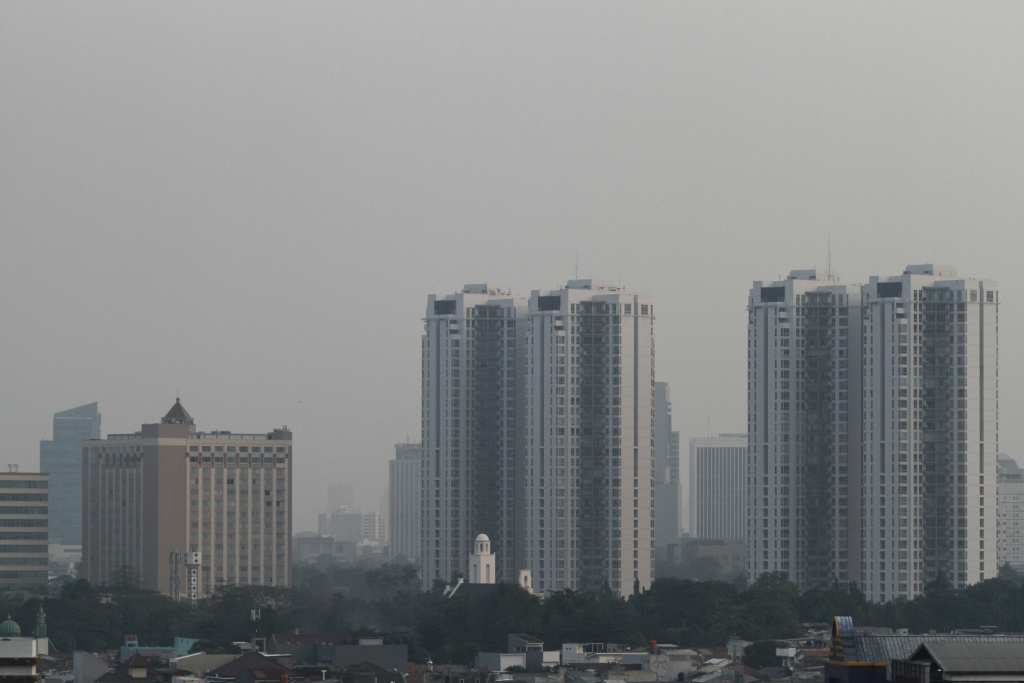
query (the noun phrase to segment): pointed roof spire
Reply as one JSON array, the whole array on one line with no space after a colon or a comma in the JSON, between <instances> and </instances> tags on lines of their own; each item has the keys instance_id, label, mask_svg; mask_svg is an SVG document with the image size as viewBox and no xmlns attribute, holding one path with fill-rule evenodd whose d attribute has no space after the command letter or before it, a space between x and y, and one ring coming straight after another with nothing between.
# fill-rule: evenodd
<instances>
[{"instance_id":1,"label":"pointed roof spire","mask_svg":"<svg viewBox=\"0 0 1024 683\"><path fill-rule=\"evenodd\" d=\"M176 398L176 402L163 418L162 421L163 424L194 424L194 420L191 416L185 409L181 403L180 398Z\"/></svg>"}]
</instances>

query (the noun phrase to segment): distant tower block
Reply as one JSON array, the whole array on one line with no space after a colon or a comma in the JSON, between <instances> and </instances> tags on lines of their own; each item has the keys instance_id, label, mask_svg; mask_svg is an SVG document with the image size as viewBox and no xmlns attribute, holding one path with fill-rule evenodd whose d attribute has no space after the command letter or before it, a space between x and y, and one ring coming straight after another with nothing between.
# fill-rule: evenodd
<instances>
[{"instance_id":1,"label":"distant tower block","mask_svg":"<svg viewBox=\"0 0 1024 683\"><path fill-rule=\"evenodd\" d=\"M495 556L490 550L490 538L485 534L479 534L474 541L474 551L470 556L470 583L483 584L495 584Z\"/></svg>"}]
</instances>

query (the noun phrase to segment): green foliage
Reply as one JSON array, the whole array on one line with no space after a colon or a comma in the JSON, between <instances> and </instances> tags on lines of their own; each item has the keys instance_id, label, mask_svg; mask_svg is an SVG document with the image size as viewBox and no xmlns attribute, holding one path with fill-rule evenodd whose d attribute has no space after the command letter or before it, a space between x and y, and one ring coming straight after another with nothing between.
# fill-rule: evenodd
<instances>
[{"instance_id":1,"label":"green foliage","mask_svg":"<svg viewBox=\"0 0 1024 683\"><path fill-rule=\"evenodd\" d=\"M779 660L776 654L776 649L786 647L788 643L771 640L765 640L763 641L756 641L745 648L742 660L744 664L755 669L762 669L768 667L779 665Z\"/></svg>"},{"instance_id":2,"label":"green foliage","mask_svg":"<svg viewBox=\"0 0 1024 683\"><path fill-rule=\"evenodd\" d=\"M41 606L46 610L49 636L59 651L100 651L119 647L126 633L137 634L144 645L168 645L177 636L200 638L198 648L210 653L232 648L230 643L282 632L317 632L402 638L409 646L412 661L470 664L478 651L504 651L508 633L526 632L555 647L564 642L615 642L641 646L652 640L694 647L722 646L734 633L761 645L801 634L800 623L828 623L836 615L851 616L857 624L908 628L916 633L993 625L1004 631L1024 631L1024 580L1009 567L1001 568L999 577L957 591L943 576L929 584L918 598L873 605L855 585L811 590L800 594L784 573L764 574L751 586L721 581L701 581L675 577L659 578L650 587L623 600L605 586L593 591L563 591L549 595L543 602L514 585L498 585L490 596L477 599L446 599L440 591L420 592L416 568L409 564L341 565L296 567L293 589L252 586L226 587L196 607L135 587L126 571L107 587L95 587L81 580L63 584L59 597L1 605L28 633ZM251 620L252 610L259 610L259 621Z\"/></svg>"}]
</instances>

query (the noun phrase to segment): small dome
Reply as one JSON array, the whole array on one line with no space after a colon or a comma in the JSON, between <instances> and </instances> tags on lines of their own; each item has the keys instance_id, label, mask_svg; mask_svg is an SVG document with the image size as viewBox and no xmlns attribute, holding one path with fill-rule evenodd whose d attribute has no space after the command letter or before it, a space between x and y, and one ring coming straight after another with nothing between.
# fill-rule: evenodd
<instances>
[{"instance_id":1,"label":"small dome","mask_svg":"<svg viewBox=\"0 0 1024 683\"><path fill-rule=\"evenodd\" d=\"M481 533L476 537L475 541L478 542L485 541L489 542L489 537L485 534Z\"/></svg>"},{"instance_id":2,"label":"small dome","mask_svg":"<svg viewBox=\"0 0 1024 683\"><path fill-rule=\"evenodd\" d=\"M0 637L8 638L13 637L21 637L21 630L19 625L8 616L8 618L0 624Z\"/></svg>"}]
</instances>

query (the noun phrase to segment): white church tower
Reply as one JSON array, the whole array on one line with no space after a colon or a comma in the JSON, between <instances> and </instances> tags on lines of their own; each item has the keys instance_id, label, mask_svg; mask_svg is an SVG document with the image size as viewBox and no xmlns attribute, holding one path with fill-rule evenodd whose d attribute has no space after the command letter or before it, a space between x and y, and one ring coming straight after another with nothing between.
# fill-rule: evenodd
<instances>
[{"instance_id":1,"label":"white church tower","mask_svg":"<svg viewBox=\"0 0 1024 683\"><path fill-rule=\"evenodd\" d=\"M477 584L495 584L495 556L490 549L490 538L485 534L479 534L474 541L474 550L470 557L469 582Z\"/></svg>"}]
</instances>

